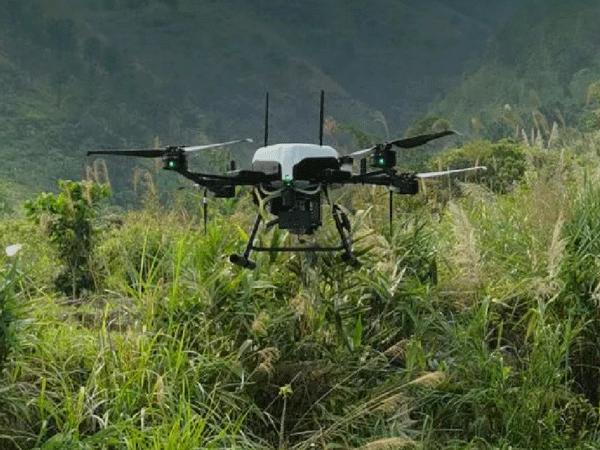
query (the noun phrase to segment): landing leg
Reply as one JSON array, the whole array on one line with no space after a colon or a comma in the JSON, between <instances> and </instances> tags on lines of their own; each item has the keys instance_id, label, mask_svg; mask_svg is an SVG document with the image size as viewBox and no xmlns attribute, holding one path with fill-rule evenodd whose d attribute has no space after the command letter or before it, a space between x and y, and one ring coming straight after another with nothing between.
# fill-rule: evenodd
<instances>
[{"instance_id":1,"label":"landing leg","mask_svg":"<svg viewBox=\"0 0 600 450\"><path fill-rule=\"evenodd\" d=\"M253 269L256 267L256 263L248 259L250 254L252 245L259 227L261 220L261 215L257 214L249 240L245 250L242 256L235 254L230 255L229 258L230 262L237 265L241 267Z\"/></svg>"},{"instance_id":2,"label":"landing leg","mask_svg":"<svg viewBox=\"0 0 600 450\"><path fill-rule=\"evenodd\" d=\"M361 263L357 260L352 251L350 243L344 231L345 227L349 232L349 222L345 214L337 205L333 205L332 210L333 217L338 231L340 235L343 247L345 251L341 256L342 261L348 264L357 269L361 267Z\"/></svg>"}]
</instances>

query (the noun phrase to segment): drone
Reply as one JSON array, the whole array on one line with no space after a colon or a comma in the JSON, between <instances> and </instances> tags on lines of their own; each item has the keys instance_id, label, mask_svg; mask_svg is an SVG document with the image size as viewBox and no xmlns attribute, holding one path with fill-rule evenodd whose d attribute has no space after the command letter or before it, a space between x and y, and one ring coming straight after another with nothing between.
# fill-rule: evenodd
<instances>
[{"instance_id":1,"label":"drone","mask_svg":"<svg viewBox=\"0 0 600 450\"><path fill-rule=\"evenodd\" d=\"M252 141L252 139L242 139L206 145L124 150L102 150L88 151L88 156L97 154L130 156L150 158L162 157L163 169L176 172L212 193L217 198L234 198L238 186L249 186L255 201L259 208L245 250L241 255L233 254L228 257L230 262L241 267L252 269L256 267L256 263L250 259L251 252L329 252L342 251L341 260L355 269L362 265L354 255L349 237L351 226L346 213L330 199L330 191L348 184L375 185L388 186L390 191L390 225L392 221L393 194L414 195L419 193L419 179L487 169L482 166L436 172L418 173L400 173L394 168L396 164L396 148L413 148L439 138L458 133L448 130L385 142L343 156L330 146L323 144L324 104L324 91L321 91L319 136L319 144L301 143L282 143L269 145L269 94L266 95L264 145L256 150L253 157L251 170L236 169L235 161L230 162L229 171L221 175L188 171L187 156L195 152ZM275 226L296 235L313 235L322 224L321 203L323 198L328 202L341 241L339 246L324 246L263 247L253 245L262 221L267 231ZM360 161L360 171L354 174L353 161Z\"/></svg>"}]
</instances>

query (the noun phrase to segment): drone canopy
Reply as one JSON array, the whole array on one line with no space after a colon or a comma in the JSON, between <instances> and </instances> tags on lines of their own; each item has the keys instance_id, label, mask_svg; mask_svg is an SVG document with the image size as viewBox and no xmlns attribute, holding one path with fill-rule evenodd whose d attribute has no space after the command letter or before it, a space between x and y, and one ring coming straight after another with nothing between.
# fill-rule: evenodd
<instances>
[{"instance_id":1,"label":"drone canopy","mask_svg":"<svg viewBox=\"0 0 600 450\"><path fill-rule=\"evenodd\" d=\"M321 146L317 144L291 143L286 144L275 144L260 148L256 151L252 161L252 166L253 170L264 170L265 166L270 164L274 169L279 165L281 172L281 180L285 182L291 182L294 178L294 167L303 160L310 158L319 158L328 159L333 158L337 161L339 157L339 153L330 146Z\"/></svg>"}]
</instances>

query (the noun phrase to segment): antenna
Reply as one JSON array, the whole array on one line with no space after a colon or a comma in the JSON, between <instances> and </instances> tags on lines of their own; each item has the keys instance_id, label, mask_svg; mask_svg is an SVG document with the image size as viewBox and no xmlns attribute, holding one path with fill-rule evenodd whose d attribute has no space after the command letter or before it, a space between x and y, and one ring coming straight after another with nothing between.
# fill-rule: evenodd
<instances>
[{"instance_id":1,"label":"antenna","mask_svg":"<svg viewBox=\"0 0 600 450\"><path fill-rule=\"evenodd\" d=\"M393 210L394 212L393 191L392 186L390 186L389 189L389 218L390 230L390 234L393 235Z\"/></svg>"},{"instance_id":2,"label":"antenna","mask_svg":"<svg viewBox=\"0 0 600 450\"><path fill-rule=\"evenodd\" d=\"M320 116L319 137L319 145L323 146L323 142L324 120L324 90L321 90L320 107Z\"/></svg>"},{"instance_id":3,"label":"antenna","mask_svg":"<svg viewBox=\"0 0 600 450\"><path fill-rule=\"evenodd\" d=\"M208 220L207 211L207 200L206 196L207 192L207 190L205 187L203 194L203 214L204 232L205 236L207 232L207 218Z\"/></svg>"},{"instance_id":4,"label":"antenna","mask_svg":"<svg viewBox=\"0 0 600 450\"><path fill-rule=\"evenodd\" d=\"M268 144L268 128L269 108L269 94L267 91L266 96L265 119L264 136L264 146L266 147Z\"/></svg>"}]
</instances>

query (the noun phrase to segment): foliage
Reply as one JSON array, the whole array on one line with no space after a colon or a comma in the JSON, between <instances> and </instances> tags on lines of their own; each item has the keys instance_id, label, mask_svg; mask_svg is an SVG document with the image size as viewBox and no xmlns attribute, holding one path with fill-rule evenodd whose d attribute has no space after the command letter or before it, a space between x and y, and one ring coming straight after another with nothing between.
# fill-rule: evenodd
<instances>
[{"instance_id":1,"label":"foliage","mask_svg":"<svg viewBox=\"0 0 600 450\"><path fill-rule=\"evenodd\" d=\"M4 182L0 187L0 216L10 216L14 211L11 203L11 199L9 195L9 191L6 187Z\"/></svg>"},{"instance_id":2,"label":"foliage","mask_svg":"<svg viewBox=\"0 0 600 450\"><path fill-rule=\"evenodd\" d=\"M600 330L600 317L598 313L597 292L600 281L598 274L598 257L599 251L597 214L600 209L600 192L594 180L586 179L574 203L572 216L564 223L565 247L565 256L560 275L565 287L552 309L563 317L572 316L579 319L583 329L580 339L573 345L570 364L575 378L577 390L583 393L595 404L600 403L600 393L598 389L599 375L595 369L600 363L600 352L598 352L598 334Z\"/></svg>"},{"instance_id":3,"label":"foliage","mask_svg":"<svg viewBox=\"0 0 600 450\"><path fill-rule=\"evenodd\" d=\"M539 449L596 449L599 437L600 322L598 315L598 222L600 195L597 185L599 135L574 133L552 148L479 140L439 154L431 164L437 169L487 165L486 174L427 186L422 195L395 201L395 223L391 230L387 221L387 189L354 185L335 200L352 212L354 246L363 266L359 271L343 265L335 253L257 254L255 271L232 266L225 257L243 246L254 211L247 197L215 201L206 233L194 198L181 196L164 208L151 196L140 209L115 217L98 208L108 188L92 183L60 182L60 194L45 194L27 204L29 216L49 233L11 218L0 222L1 243L25 242L18 287L10 270L1 273L13 282L0 289L0 300L23 306L24 321L0 312L0 324L10 323L10 349L0 340L0 356L10 353L0 374L0 447L8 449L83 449L310 448ZM117 89L130 90L141 106L160 91L161 82L128 65L126 55L107 41L90 39L82 48L91 80L113 80ZM544 134L545 97L509 76L503 81L524 105L516 111L502 107L495 116L482 114L479 127L500 135L531 124ZM134 14L151 24L160 19L169 30L167 7L188 14L193 5L182 0L157 6L151 1L89 1L102 13ZM200 111L189 98L177 112L163 117L165 108L154 107L155 120L179 130L170 136L206 137ZM41 38L63 59L73 50L71 36L79 30L62 17L39 17ZM54 81L61 113L80 95L93 95L98 114L107 109L101 90L91 93L57 73ZM24 134L53 117L40 103L25 104ZM121 131L142 121L126 109L112 108L108 128ZM291 245L293 237L275 227L258 238L262 245ZM58 294L47 287L52 271L62 263L71 274ZM317 242L337 242L335 226L324 214ZM373 136L349 125L344 131L367 147ZM408 133L449 125L438 118L428 118ZM220 153L197 160L203 165L223 166L227 155ZM163 184L149 166L145 168L150 192ZM28 11L18 2L10 2L17 20ZM297 20L291 2L274 2L291 13L288 20ZM288 62L274 49L270 57L280 65ZM105 224L102 243L96 239L99 222ZM216 21L215 10L206 5L206 16ZM35 84L32 99L47 88ZM98 290L83 292L89 279ZM500 50L504 58L512 52L510 45ZM488 86L484 73L475 83Z\"/></svg>"},{"instance_id":4,"label":"foliage","mask_svg":"<svg viewBox=\"0 0 600 450\"><path fill-rule=\"evenodd\" d=\"M463 147L442 152L435 156L431 165L439 169L453 168L464 168L479 165L484 166L488 169L480 174L479 179L490 189L494 192L505 193L511 190L519 183L525 172L526 166L526 151L524 147L509 140L503 140L493 143L488 140L479 140L466 143Z\"/></svg>"},{"instance_id":5,"label":"foliage","mask_svg":"<svg viewBox=\"0 0 600 450\"><path fill-rule=\"evenodd\" d=\"M43 193L34 201L28 201L25 205L28 217L33 221L44 226L52 242L58 250L58 257L65 265L64 271L56 278L56 286L62 292L76 295L83 289L94 290L97 282L93 277L91 264L95 240L94 219L97 217L99 202L110 195L108 186L90 182L78 182L59 180L58 185L61 192L57 195L50 193Z\"/></svg>"},{"instance_id":6,"label":"foliage","mask_svg":"<svg viewBox=\"0 0 600 450\"><path fill-rule=\"evenodd\" d=\"M0 373L1 373L15 343L14 323L16 316L17 305L15 299L15 286L18 277L17 268L17 263L15 260L8 268L4 268L0 273L2 280L0 286Z\"/></svg>"},{"instance_id":7,"label":"foliage","mask_svg":"<svg viewBox=\"0 0 600 450\"><path fill-rule=\"evenodd\" d=\"M4 371L0 415L0 444L5 448L180 448L336 448L518 448L593 448L599 432L594 380L598 372L595 294L597 274L593 264L597 190L591 180L582 183L584 168L597 167L593 137L586 136L556 155L544 149L525 149L510 143L475 142L445 155L452 161L496 158L499 169L525 161L523 173L511 180L512 188L497 192L473 183L461 183L461 196L451 195L444 206L431 203L430 196L395 201L395 225L389 230L384 193L377 187L354 187L351 198L338 201L355 211L353 239L363 266L359 271L346 266L333 254L256 254L257 268L251 271L232 266L225 257L241 245L251 224L251 200L243 196L224 203L227 216L213 215L204 234L200 216L183 196L172 203L168 211L148 201L144 208L111 220L103 241L88 255L103 278L104 291L92 293L88 302L64 302L38 288L40 277L28 278L18 295L29 297L28 319L14 328L17 343ZM291 236L276 229L258 237L262 245L290 245ZM325 218L317 239L327 242L337 239L333 222ZM22 239L20 227L5 227L6 240ZM84 204L88 221L98 216L93 202ZM42 267L28 263L32 273Z\"/></svg>"},{"instance_id":8,"label":"foliage","mask_svg":"<svg viewBox=\"0 0 600 450\"><path fill-rule=\"evenodd\" d=\"M511 135L521 140L523 130L541 132L547 137L550 131L541 128L538 118L542 115L550 126L555 122L560 126L591 130L597 128L598 122L597 111L589 109L590 94L594 94L594 84L600 76L600 54L597 47L597 35L588 25L598 21L599 13L594 3L586 0L579 0L566 4L559 2L535 2L523 7L521 11L501 26L490 42L483 64L465 77L460 85L438 103L431 107L429 114L446 117L460 130L468 130L475 136L496 140Z\"/></svg>"},{"instance_id":9,"label":"foliage","mask_svg":"<svg viewBox=\"0 0 600 450\"><path fill-rule=\"evenodd\" d=\"M581 125L581 128L587 131L592 131L600 128L600 80L599 80L592 83L588 86L586 100L586 110L582 116L580 121Z\"/></svg>"}]
</instances>

